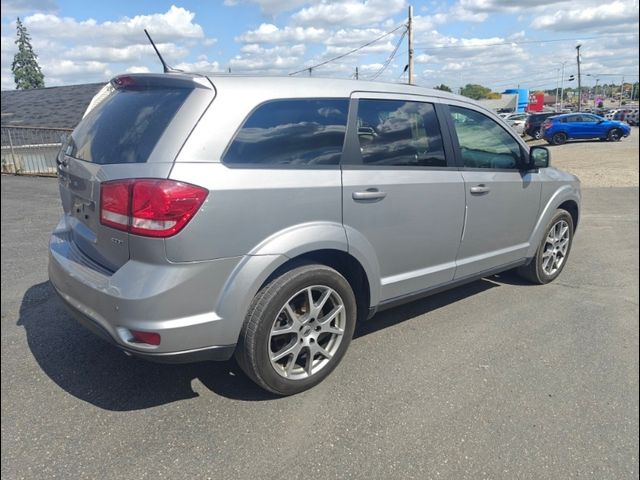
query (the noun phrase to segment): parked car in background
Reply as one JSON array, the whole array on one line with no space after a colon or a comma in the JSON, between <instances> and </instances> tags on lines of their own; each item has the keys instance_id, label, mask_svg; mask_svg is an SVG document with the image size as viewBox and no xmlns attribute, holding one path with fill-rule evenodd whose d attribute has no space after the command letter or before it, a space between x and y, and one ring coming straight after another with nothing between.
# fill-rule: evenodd
<instances>
[{"instance_id":1,"label":"parked car in background","mask_svg":"<svg viewBox=\"0 0 640 480\"><path fill-rule=\"evenodd\" d=\"M538 113L534 113L529 115L525 121L524 132L527 135L536 139L542 138L542 130L541 128L544 121L548 118L559 114L556 112L540 112Z\"/></svg>"},{"instance_id":2,"label":"parked car in background","mask_svg":"<svg viewBox=\"0 0 640 480\"><path fill-rule=\"evenodd\" d=\"M625 121L627 123L630 125L637 126L639 122L639 111L636 107L636 109L630 109L630 111L626 114Z\"/></svg>"},{"instance_id":3,"label":"parked car in background","mask_svg":"<svg viewBox=\"0 0 640 480\"><path fill-rule=\"evenodd\" d=\"M618 141L630 134L630 127L626 123L618 121L606 119L592 114L584 113L570 113L551 117L546 119L543 124L543 137L548 143L556 145L562 144L571 139L590 139L597 138L601 140Z\"/></svg>"},{"instance_id":4,"label":"parked car in background","mask_svg":"<svg viewBox=\"0 0 640 480\"><path fill-rule=\"evenodd\" d=\"M511 120L507 122L510 127L517 133L522 136L523 134L524 136L524 131L526 123L526 119L518 119L516 120Z\"/></svg>"},{"instance_id":5,"label":"parked car in background","mask_svg":"<svg viewBox=\"0 0 640 480\"><path fill-rule=\"evenodd\" d=\"M499 114L500 117L504 119L507 123L513 121L524 120L528 117L528 113L522 112L513 112L511 113L507 113Z\"/></svg>"},{"instance_id":6,"label":"parked car in background","mask_svg":"<svg viewBox=\"0 0 640 480\"><path fill-rule=\"evenodd\" d=\"M58 159L59 186L64 213L49 242L49 280L66 305L81 323L131 355L164 362L235 359L247 375L262 387L281 396L301 392L321 382L341 362L357 325L380 310L511 268L532 282L545 285L558 277L567 262L579 216L581 188L577 177L549 166L549 149L537 145L530 148L493 113L464 97L409 85L315 78L224 77L172 73L123 75L112 80L113 91L85 116L62 147ZM386 368L393 369L393 353L374 359Z\"/></svg>"}]
</instances>

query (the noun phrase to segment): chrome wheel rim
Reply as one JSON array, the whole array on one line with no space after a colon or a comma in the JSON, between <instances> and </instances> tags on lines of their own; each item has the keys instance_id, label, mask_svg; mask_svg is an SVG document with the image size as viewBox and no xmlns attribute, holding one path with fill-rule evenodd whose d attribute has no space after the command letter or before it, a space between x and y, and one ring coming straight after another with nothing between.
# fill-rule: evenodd
<instances>
[{"instance_id":1,"label":"chrome wheel rim","mask_svg":"<svg viewBox=\"0 0 640 480\"><path fill-rule=\"evenodd\" d=\"M279 311L271 327L268 342L268 349L271 365L280 376L292 380L299 380L308 378L325 368L337 352L343 338L346 325L346 313L343 300L337 292L328 286L317 285L304 288L292 296Z\"/></svg>"},{"instance_id":2,"label":"chrome wheel rim","mask_svg":"<svg viewBox=\"0 0 640 480\"><path fill-rule=\"evenodd\" d=\"M569 246L570 238L570 229L568 223L564 220L560 220L551 227L545 240L542 256L542 269L546 275L553 275L560 270L566 258Z\"/></svg>"}]
</instances>

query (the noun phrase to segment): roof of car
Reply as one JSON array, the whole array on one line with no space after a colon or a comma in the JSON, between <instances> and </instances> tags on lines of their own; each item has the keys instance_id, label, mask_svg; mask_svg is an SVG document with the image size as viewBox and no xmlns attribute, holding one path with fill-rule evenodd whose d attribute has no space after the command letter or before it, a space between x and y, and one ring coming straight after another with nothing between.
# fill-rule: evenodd
<instances>
[{"instance_id":1,"label":"roof of car","mask_svg":"<svg viewBox=\"0 0 640 480\"><path fill-rule=\"evenodd\" d=\"M217 88L258 88L262 90L269 90L279 94L283 91L290 93L291 90L296 91L300 89L309 89L322 92L323 96L331 95L340 96L348 96L352 93L358 91L423 95L454 99L460 99L475 103L471 99L443 91L409 84L379 82L360 80L340 79L324 77L274 76L238 75L224 74L208 74L207 76Z\"/></svg>"}]
</instances>

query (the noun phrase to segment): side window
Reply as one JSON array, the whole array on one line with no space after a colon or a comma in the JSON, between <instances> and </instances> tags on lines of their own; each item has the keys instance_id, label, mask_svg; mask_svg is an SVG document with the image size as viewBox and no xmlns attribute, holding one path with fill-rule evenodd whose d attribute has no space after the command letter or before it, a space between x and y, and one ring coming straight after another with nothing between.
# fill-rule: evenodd
<instances>
[{"instance_id":1,"label":"side window","mask_svg":"<svg viewBox=\"0 0 640 480\"><path fill-rule=\"evenodd\" d=\"M581 116L581 120L582 122L591 123L596 123L600 120L596 117L591 115L583 115Z\"/></svg>"},{"instance_id":2,"label":"side window","mask_svg":"<svg viewBox=\"0 0 640 480\"><path fill-rule=\"evenodd\" d=\"M453 106L449 107L457 135L464 166L470 168L487 168L514 169L518 168L521 162L521 151L519 143L496 122L483 114L472 110Z\"/></svg>"},{"instance_id":3,"label":"side window","mask_svg":"<svg viewBox=\"0 0 640 480\"><path fill-rule=\"evenodd\" d=\"M358 136L364 165L416 166L439 167L447 167L442 138L433 104L410 101L361 99L358 103Z\"/></svg>"},{"instance_id":4,"label":"side window","mask_svg":"<svg viewBox=\"0 0 640 480\"><path fill-rule=\"evenodd\" d=\"M276 100L261 105L249 116L229 147L223 159L223 163L232 164L285 165L299 166L312 165L337 165L340 161L346 128L349 99L300 99L298 100Z\"/></svg>"}]
</instances>

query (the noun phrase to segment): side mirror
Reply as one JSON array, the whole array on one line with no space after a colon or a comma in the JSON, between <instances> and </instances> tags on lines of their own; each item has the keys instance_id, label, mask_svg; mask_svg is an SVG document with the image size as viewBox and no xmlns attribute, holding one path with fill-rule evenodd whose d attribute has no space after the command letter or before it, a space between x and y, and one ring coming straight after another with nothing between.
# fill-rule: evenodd
<instances>
[{"instance_id":1,"label":"side mirror","mask_svg":"<svg viewBox=\"0 0 640 480\"><path fill-rule=\"evenodd\" d=\"M549 166L550 162L550 154L549 150L545 147L541 146L532 146L530 149L529 161L529 165L531 169L545 168Z\"/></svg>"}]
</instances>

